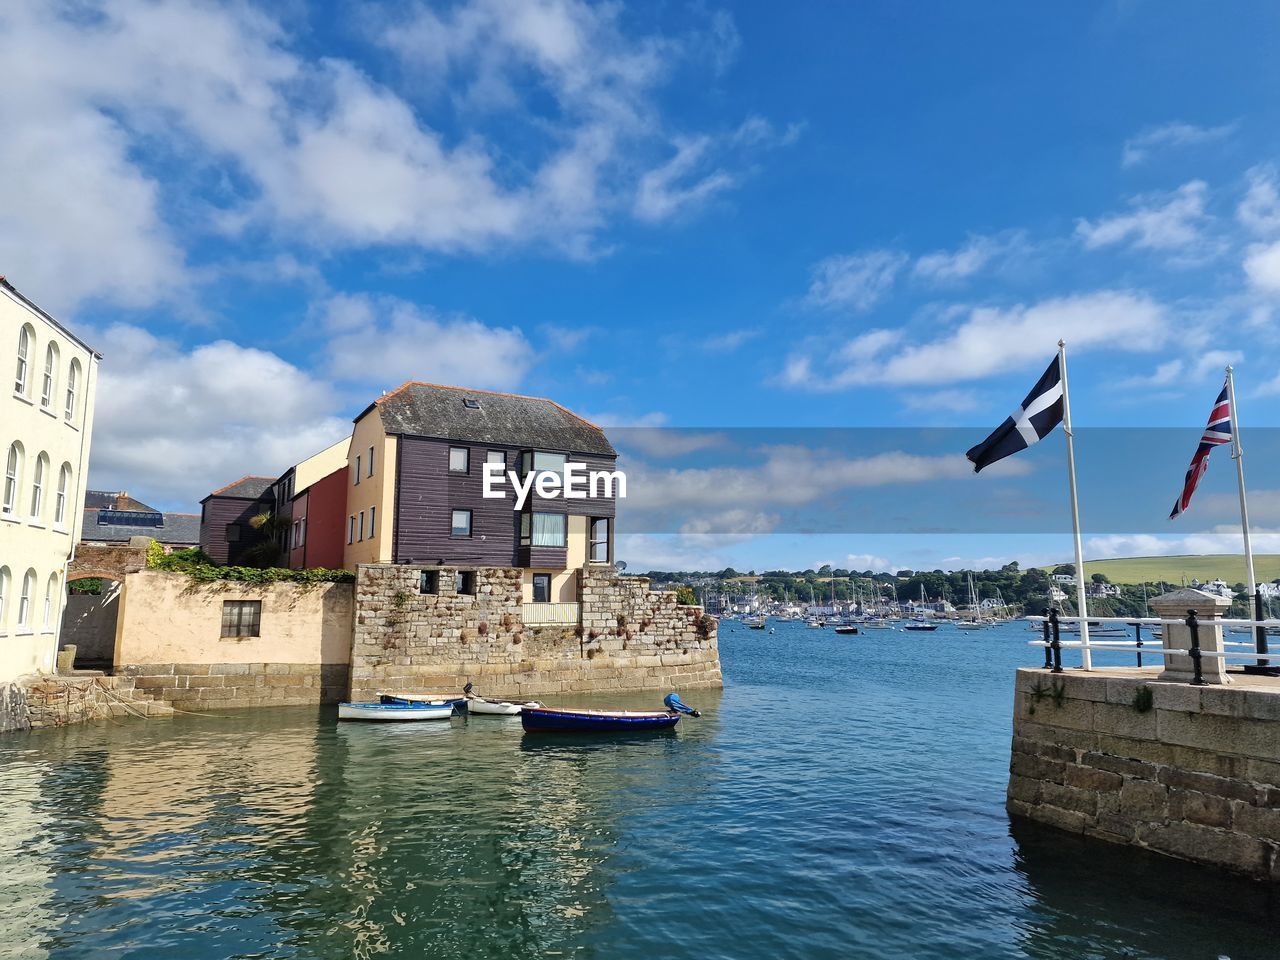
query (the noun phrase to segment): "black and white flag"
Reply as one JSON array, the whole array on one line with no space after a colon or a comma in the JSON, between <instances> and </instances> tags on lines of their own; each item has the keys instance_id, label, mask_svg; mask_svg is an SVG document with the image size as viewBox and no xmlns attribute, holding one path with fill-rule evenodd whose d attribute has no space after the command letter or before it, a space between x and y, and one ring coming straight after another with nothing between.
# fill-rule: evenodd
<instances>
[{"instance_id":1,"label":"black and white flag","mask_svg":"<svg viewBox=\"0 0 1280 960\"><path fill-rule=\"evenodd\" d=\"M1056 357L1024 400L1021 406L982 442L969 450L965 456L974 463L975 473L991 464L1027 448L1046 436L1064 419L1064 395L1062 382L1060 357Z\"/></svg>"}]
</instances>

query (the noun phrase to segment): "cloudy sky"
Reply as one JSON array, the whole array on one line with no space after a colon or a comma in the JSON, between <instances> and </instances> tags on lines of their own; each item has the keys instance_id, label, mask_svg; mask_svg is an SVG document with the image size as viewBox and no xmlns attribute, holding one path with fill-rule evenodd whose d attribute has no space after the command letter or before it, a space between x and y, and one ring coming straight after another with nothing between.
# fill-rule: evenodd
<instances>
[{"instance_id":1,"label":"cloudy sky","mask_svg":"<svg viewBox=\"0 0 1280 960\"><path fill-rule=\"evenodd\" d=\"M721 479L680 461L718 430L751 427L949 427L976 442L1022 398L1064 336L1071 347L1073 412L1079 425L1186 428L1171 463L1189 457L1227 362L1236 362L1245 425L1280 426L1280 110L1275 5L1234 3L1230 15L1198 3L1116 0L1045 7L1015 3L589 3L578 0L464 0L452 3L205 3L192 0L9 0L1 6L0 272L104 353L92 481L171 508L191 508L206 491L245 473L272 473L336 439L371 398L409 378L547 395L606 425L637 427L636 465L689 499L689 514L666 534L634 534L620 551L637 566L927 566L1069 555L1062 533L796 534L777 522L788 506L753 493L703 502ZM823 482L781 485L812 503L840 505L851 490L955 477L955 459L904 450L779 452L777 445L756 448L754 468L777 480L834 468ZM1229 518L1208 510L1167 528L1098 530L1094 552L1171 552L1230 544ZM1205 495L1229 496L1233 474L1225 458L1210 469ZM1034 468L1060 492L1061 439ZM1252 480L1264 500L1280 483L1260 462ZM1181 462L1166 480L1170 503L1181 482Z\"/></svg>"}]
</instances>

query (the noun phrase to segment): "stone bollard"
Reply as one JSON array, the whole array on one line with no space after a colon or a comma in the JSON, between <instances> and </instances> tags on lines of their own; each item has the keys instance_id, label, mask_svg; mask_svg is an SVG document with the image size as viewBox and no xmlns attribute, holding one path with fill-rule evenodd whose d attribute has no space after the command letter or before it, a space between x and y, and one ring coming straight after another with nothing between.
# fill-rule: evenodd
<instances>
[{"instance_id":1,"label":"stone bollard","mask_svg":"<svg viewBox=\"0 0 1280 960\"><path fill-rule=\"evenodd\" d=\"M1185 622L1189 610L1194 610L1199 622L1198 636L1201 651L1205 653L1223 651L1223 632L1219 619L1231 605L1231 600L1198 590L1182 588L1149 600L1149 605L1161 619L1177 619L1179 623L1162 625L1162 644L1165 649L1191 649L1191 631ZM1162 681L1189 682L1194 678L1194 665L1191 657L1183 655L1165 656L1165 668L1158 679ZM1233 682L1227 674L1225 660L1216 656L1204 656L1201 661L1203 681L1209 684L1227 684Z\"/></svg>"},{"instance_id":2,"label":"stone bollard","mask_svg":"<svg viewBox=\"0 0 1280 960\"><path fill-rule=\"evenodd\" d=\"M74 644L65 644L58 653L56 659L56 673L60 675L70 675L74 670L74 664L78 647Z\"/></svg>"}]
</instances>

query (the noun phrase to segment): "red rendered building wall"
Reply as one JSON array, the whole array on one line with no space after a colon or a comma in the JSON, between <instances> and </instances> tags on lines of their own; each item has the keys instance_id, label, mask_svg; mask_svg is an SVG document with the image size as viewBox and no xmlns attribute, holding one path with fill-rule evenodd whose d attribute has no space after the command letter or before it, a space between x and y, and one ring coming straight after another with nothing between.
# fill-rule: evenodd
<instances>
[{"instance_id":1,"label":"red rendered building wall","mask_svg":"<svg viewBox=\"0 0 1280 960\"><path fill-rule=\"evenodd\" d=\"M306 518L305 540L302 546L291 551L290 566L295 569L320 568L341 569L344 558L346 515L346 486L347 468L344 466L309 486L307 490L295 497L293 503L293 519Z\"/></svg>"}]
</instances>

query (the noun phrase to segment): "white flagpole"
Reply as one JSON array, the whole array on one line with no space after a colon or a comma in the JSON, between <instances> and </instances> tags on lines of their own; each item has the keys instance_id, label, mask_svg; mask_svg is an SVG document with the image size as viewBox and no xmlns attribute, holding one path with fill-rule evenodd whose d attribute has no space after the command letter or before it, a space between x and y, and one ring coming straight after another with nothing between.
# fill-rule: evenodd
<instances>
[{"instance_id":1,"label":"white flagpole","mask_svg":"<svg viewBox=\"0 0 1280 960\"><path fill-rule=\"evenodd\" d=\"M1063 396L1063 423L1066 440L1071 507L1073 525L1078 613L1080 620L1082 651L1082 669L1091 671L1091 653L1089 645L1089 629L1085 589L1085 575L1080 525L1073 437L1070 408L1065 343L1060 339L1058 355Z\"/></svg>"},{"instance_id":2,"label":"white flagpole","mask_svg":"<svg viewBox=\"0 0 1280 960\"><path fill-rule=\"evenodd\" d=\"M1244 549L1247 571L1247 590L1251 598L1250 604L1257 587L1251 543L1243 465L1243 454L1234 385L1233 367L1229 365L1226 369L1232 438L1232 457L1236 462Z\"/></svg>"}]
</instances>

